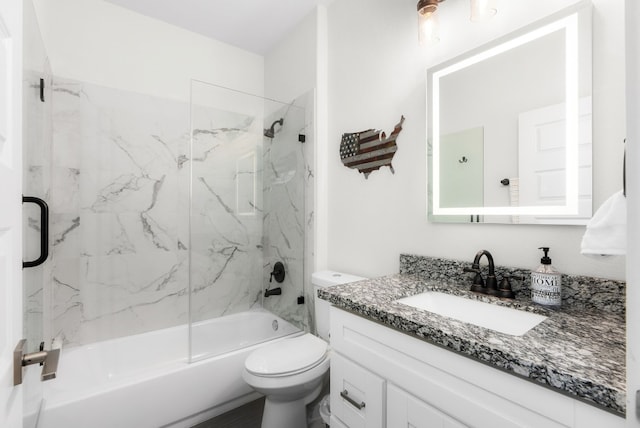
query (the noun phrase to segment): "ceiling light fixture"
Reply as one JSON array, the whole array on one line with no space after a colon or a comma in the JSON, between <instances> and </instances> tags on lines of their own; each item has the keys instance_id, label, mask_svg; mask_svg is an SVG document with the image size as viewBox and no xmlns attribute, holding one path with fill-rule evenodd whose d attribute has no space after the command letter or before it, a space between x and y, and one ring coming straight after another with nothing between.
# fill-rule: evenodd
<instances>
[{"instance_id":1,"label":"ceiling light fixture","mask_svg":"<svg viewBox=\"0 0 640 428\"><path fill-rule=\"evenodd\" d=\"M445 0L419 0L417 4L419 36L419 41L421 45L431 45L439 42L439 23L437 11L438 9L438 4Z\"/></svg>"},{"instance_id":2,"label":"ceiling light fixture","mask_svg":"<svg viewBox=\"0 0 640 428\"><path fill-rule=\"evenodd\" d=\"M440 39L439 34L439 26L438 5L445 0L418 0L417 5L419 36L419 41L421 45L432 45L438 43ZM479 22L484 21L492 17L497 13L497 9L495 5L496 0L470 0L471 9L470 18L471 22Z\"/></svg>"}]
</instances>

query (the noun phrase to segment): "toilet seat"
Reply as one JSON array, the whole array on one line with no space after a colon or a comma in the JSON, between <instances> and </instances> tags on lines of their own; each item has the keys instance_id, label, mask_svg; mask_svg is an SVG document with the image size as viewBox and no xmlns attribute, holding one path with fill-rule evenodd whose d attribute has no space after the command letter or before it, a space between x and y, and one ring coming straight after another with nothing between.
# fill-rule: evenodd
<instances>
[{"instance_id":1,"label":"toilet seat","mask_svg":"<svg viewBox=\"0 0 640 428\"><path fill-rule=\"evenodd\" d=\"M247 372L255 376L272 378L277 377L292 376L309 370L321 364L327 357L327 343L315 336L308 333L297 337L285 339L263 347L253 352L245 361L245 368Z\"/></svg>"}]
</instances>

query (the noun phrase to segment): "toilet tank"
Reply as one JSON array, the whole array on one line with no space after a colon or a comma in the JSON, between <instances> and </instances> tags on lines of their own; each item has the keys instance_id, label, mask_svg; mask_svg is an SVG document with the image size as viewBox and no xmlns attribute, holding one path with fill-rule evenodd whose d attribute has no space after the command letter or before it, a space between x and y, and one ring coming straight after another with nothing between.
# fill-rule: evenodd
<instances>
[{"instance_id":1,"label":"toilet tank","mask_svg":"<svg viewBox=\"0 0 640 428\"><path fill-rule=\"evenodd\" d=\"M314 298L315 318L317 334L319 337L328 342L329 340L329 311L330 303L317 297L317 293L318 289L367 279L366 278L339 272L331 271L321 271L312 274L312 284L314 288Z\"/></svg>"}]
</instances>

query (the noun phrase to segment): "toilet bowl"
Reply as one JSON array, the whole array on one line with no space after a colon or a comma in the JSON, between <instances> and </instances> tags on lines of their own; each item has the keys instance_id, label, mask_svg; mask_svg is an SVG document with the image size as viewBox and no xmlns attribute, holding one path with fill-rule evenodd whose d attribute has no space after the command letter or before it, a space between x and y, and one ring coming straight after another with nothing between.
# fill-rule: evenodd
<instances>
[{"instance_id":1,"label":"toilet bowl","mask_svg":"<svg viewBox=\"0 0 640 428\"><path fill-rule=\"evenodd\" d=\"M307 427L306 406L318 397L322 389L324 378L328 372L330 364L328 341L329 323L328 319L329 303L317 298L317 288L347 283L364 279L360 277L328 271L313 273L316 327L320 337L307 333L279 341L262 347L251 353L245 361L242 377L254 390L265 395L265 403L261 428L300 428Z\"/></svg>"},{"instance_id":2,"label":"toilet bowl","mask_svg":"<svg viewBox=\"0 0 640 428\"><path fill-rule=\"evenodd\" d=\"M313 335L307 333L293 338L289 338L273 344L265 346L254 352L247 358L243 372L243 378L254 390L265 395L265 404L262 422L262 428L298 428L306 426L306 405L313 401L321 392L324 376L328 372L330 361L327 350L327 343Z\"/></svg>"}]
</instances>

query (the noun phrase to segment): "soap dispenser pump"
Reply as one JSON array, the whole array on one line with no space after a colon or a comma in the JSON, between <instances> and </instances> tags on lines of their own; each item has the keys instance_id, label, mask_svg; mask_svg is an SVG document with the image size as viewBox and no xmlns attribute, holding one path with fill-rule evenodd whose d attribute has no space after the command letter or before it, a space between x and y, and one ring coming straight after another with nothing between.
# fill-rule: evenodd
<instances>
[{"instance_id":1,"label":"soap dispenser pump","mask_svg":"<svg viewBox=\"0 0 640 428\"><path fill-rule=\"evenodd\" d=\"M531 296L534 303L551 306L561 306L561 274L551 265L552 261L548 255L549 247L540 247L539 249L543 250L544 255L541 259L541 264L536 270L531 272Z\"/></svg>"}]
</instances>

